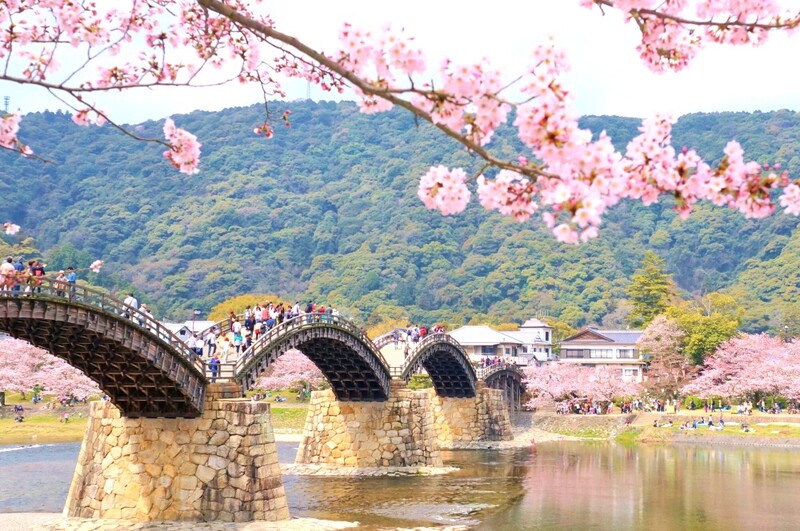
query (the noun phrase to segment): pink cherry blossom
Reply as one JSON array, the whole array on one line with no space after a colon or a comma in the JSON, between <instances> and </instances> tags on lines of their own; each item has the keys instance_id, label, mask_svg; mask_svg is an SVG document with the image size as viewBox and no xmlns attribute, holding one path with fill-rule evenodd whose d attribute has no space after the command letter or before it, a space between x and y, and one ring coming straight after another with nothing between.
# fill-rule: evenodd
<instances>
[{"instance_id":1,"label":"pink cherry blossom","mask_svg":"<svg viewBox=\"0 0 800 531\"><path fill-rule=\"evenodd\" d=\"M800 398L800 344L795 338L789 342L763 334L755 335L743 334L724 343L711 355L707 357L700 376L683 388L684 393L697 395L701 397L720 396L742 398L752 398L759 394L773 394L795 399Z\"/></svg>"},{"instance_id":2,"label":"pink cherry blossom","mask_svg":"<svg viewBox=\"0 0 800 531\"><path fill-rule=\"evenodd\" d=\"M14 0L0 6L0 35L1 80L43 87L75 110L72 120L82 125L101 124L114 118L90 104L95 95L145 87L194 86L234 82L255 84L267 97L285 96L281 83L284 78L301 78L325 90L341 93L348 87L357 95L362 113L378 113L400 106L454 140L484 165L475 183L481 205L523 222L537 212L561 242L575 243L597 237L605 212L625 198L652 204L665 195L675 198L675 210L685 219L700 200L738 210L748 217L762 217L773 213L775 196L786 213L800 214L800 182L792 180L777 162L765 165L747 161L738 143L728 143L718 164L707 164L691 148L676 150L671 144L672 117L659 115L644 120L639 135L620 153L605 133L595 135L580 127L574 94L565 79L570 67L566 54L552 41L533 47L529 66L522 72L504 73L487 58L460 63L446 57L437 65L429 65L421 48L407 32L389 27L373 32L346 24L339 33L339 49L329 55L307 44L301 36L282 33L259 0L186 0L83 2ZM639 33L638 53L645 64L655 72L682 70L710 43L730 45L760 45L776 32L792 33L800 26L800 15L771 0L707 0L702 2L642 0L578 0L576 4L600 12L616 9ZM465 170L435 166L422 176L417 194L426 206L447 215L463 211L471 195ZM196 137L167 120L164 126L165 157L182 173L197 174L201 147ZM33 151L18 140L20 114L0 116L0 147L30 156ZM515 132L525 148L516 153L491 145L495 133L513 112ZM272 111L267 107L264 123L253 130L268 139L274 135ZM70 69L76 55L86 59ZM286 111L281 119L289 125Z\"/></svg>"},{"instance_id":3,"label":"pink cherry blossom","mask_svg":"<svg viewBox=\"0 0 800 531\"><path fill-rule=\"evenodd\" d=\"M100 260L95 260L89 267L90 270L96 273L99 273L100 269L104 266L104 261Z\"/></svg>"},{"instance_id":4,"label":"pink cherry blossom","mask_svg":"<svg viewBox=\"0 0 800 531\"><path fill-rule=\"evenodd\" d=\"M166 119L164 126L164 133L166 138L170 145L170 149L164 152L164 156L178 169L183 173L190 174L194 174L200 172L198 168L201 144L197 141L197 137L182 129L176 127L174 123L171 119Z\"/></svg>"},{"instance_id":5,"label":"pink cherry blossom","mask_svg":"<svg viewBox=\"0 0 800 531\"><path fill-rule=\"evenodd\" d=\"M80 399L91 396L100 394L100 390L96 384L81 372L64 361L22 340L6 338L0 341L0 364L4 368L0 373L0 390L13 391L24 393L31 392L36 385L42 386L47 394L68 396L73 395Z\"/></svg>"},{"instance_id":6,"label":"pink cherry blossom","mask_svg":"<svg viewBox=\"0 0 800 531\"><path fill-rule=\"evenodd\" d=\"M301 386L312 389L320 389L326 385L327 381L314 363L298 350L289 350L272 364L267 370L265 374L258 379L255 387L267 390L276 390L295 389Z\"/></svg>"},{"instance_id":7,"label":"pink cherry blossom","mask_svg":"<svg viewBox=\"0 0 800 531\"><path fill-rule=\"evenodd\" d=\"M18 233L20 229L20 226L10 222L7 222L3 224L3 228L6 235L14 235Z\"/></svg>"},{"instance_id":8,"label":"pink cherry blossom","mask_svg":"<svg viewBox=\"0 0 800 531\"><path fill-rule=\"evenodd\" d=\"M450 170L442 165L431 168L421 179L418 191L418 196L428 209L439 209L443 215L449 215L463 211L469 201L470 193L466 185L466 174L460 169Z\"/></svg>"}]
</instances>

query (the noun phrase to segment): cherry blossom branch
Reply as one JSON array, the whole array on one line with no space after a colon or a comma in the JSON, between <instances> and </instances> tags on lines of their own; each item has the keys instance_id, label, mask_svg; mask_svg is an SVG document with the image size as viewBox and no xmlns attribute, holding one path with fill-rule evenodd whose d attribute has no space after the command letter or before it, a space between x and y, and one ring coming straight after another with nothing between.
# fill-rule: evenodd
<instances>
[{"instance_id":1,"label":"cherry blossom branch","mask_svg":"<svg viewBox=\"0 0 800 531\"><path fill-rule=\"evenodd\" d=\"M449 137L464 145L469 151L484 159L495 168L513 171L535 179L544 173L533 167L524 167L495 157L482 146L443 124L435 122L431 115L408 101L397 96L395 91L386 88L376 87L357 76L330 58L307 45L295 37L278 31L267 25L241 14L229 6L217 0L196 0L199 4L267 38L273 38L297 50L347 81L364 93L381 98L410 112L417 117L433 125Z\"/></svg>"}]
</instances>

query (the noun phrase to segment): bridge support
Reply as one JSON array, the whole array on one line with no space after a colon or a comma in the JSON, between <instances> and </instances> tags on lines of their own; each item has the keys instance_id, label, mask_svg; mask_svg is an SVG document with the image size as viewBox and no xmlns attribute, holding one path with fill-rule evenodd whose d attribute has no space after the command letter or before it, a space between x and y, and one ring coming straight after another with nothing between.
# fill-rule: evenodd
<instances>
[{"instance_id":1,"label":"bridge support","mask_svg":"<svg viewBox=\"0 0 800 531\"><path fill-rule=\"evenodd\" d=\"M318 464L365 467L410 466L443 466L440 454L434 445L435 437L431 404L431 394L427 391L413 391L405 388L405 383L392 381L389 399L383 402L337 402L332 391L316 391L312 393L303 439L298 451L296 462L303 464Z\"/></svg>"},{"instance_id":2,"label":"bridge support","mask_svg":"<svg viewBox=\"0 0 800 531\"><path fill-rule=\"evenodd\" d=\"M459 398L441 397L433 394L431 398L433 413L437 448L447 449L463 447L469 447L470 443L509 440L513 438L509 416L502 390L486 388L484 383L479 383L475 398Z\"/></svg>"},{"instance_id":3,"label":"bridge support","mask_svg":"<svg viewBox=\"0 0 800 531\"><path fill-rule=\"evenodd\" d=\"M479 386L475 398L446 398L437 396L433 389L413 391L406 388L404 382L393 381L389 398L386 402L337 402L331 390L313 392L306 422L303 440L298 450L296 462L302 464L319 464L362 467L411 466L442 466L439 448L469 447L469 443L512 439L510 422L502 391Z\"/></svg>"},{"instance_id":4,"label":"bridge support","mask_svg":"<svg viewBox=\"0 0 800 531\"><path fill-rule=\"evenodd\" d=\"M223 521L280 520L289 518L270 418L270 409L267 403L222 399L241 396L241 388L231 384L209 384L203 416L195 419L122 418L118 409L108 402L92 403L89 422L64 510L65 516L89 518L115 518L140 521L163 520L219 520Z\"/></svg>"}]
</instances>

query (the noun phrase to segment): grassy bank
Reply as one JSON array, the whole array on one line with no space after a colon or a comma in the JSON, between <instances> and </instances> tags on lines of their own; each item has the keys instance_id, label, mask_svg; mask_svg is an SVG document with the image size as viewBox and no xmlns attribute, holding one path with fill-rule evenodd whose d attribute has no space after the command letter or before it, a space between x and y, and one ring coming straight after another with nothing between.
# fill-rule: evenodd
<instances>
[{"instance_id":1,"label":"grassy bank","mask_svg":"<svg viewBox=\"0 0 800 531\"><path fill-rule=\"evenodd\" d=\"M9 444L59 443L68 442L82 442L87 424L87 418L72 417L68 423L59 422L59 417L54 415L34 415L26 418L23 423L16 422L11 418L0 419L0 445ZM304 427L307 410L305 406L279 407L275 404L271 404L271 416L273 429L280 431L301 431Z\"/></svg>"},{"instance_id":2,"label":"grassy bank","mask_svg":"<svg viewBox=\"0 0 800 531\"><path fill-rule=\"evenodd\" d=\"M271 417L273 430L300 431L304 428L307 412L307 407L295 407L281 408L271 404Z\"/></svg>"},{"instance_id":3,"label":"grassy bank","mask_svg":"<svg viewBox=\"0 0 800 531\"><path fill-rule=\"evenodd\" d=\"M48 415L38 415L25 418L24 422L19 423L10 418L0 419L0 444L22 444L76 442L82 441L86 428L88 418L71 418L68 423L59 422L59 417Z\"/></svg>"},{"instance_id":4,"label":"grassy bank","mask_svg":"<svg viewBox=\"0 0 800 531\"><path fill-rule=\"evenodd\" d=\"M774 445L800 445L800 424L788 423L751 424L747 432L743 431L739 425L730 425L722 430L710 430L704 426L693 430L682 430L677 426L654 428L656 427L633 427L626 430L615 437L615 441L624 444L647 443L669 443L680 442L707 443L711 445L722 443L728 444L759 445L767 446Z\"/></svg>"}]
</instances>

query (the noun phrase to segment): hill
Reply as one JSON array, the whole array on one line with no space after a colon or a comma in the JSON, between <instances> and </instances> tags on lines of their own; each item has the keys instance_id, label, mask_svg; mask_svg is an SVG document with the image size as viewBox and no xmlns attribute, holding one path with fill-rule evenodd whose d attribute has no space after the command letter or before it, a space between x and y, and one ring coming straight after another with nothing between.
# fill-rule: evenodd
<instances>
[{"instance_id":1,"label":"hill","mask_svg":"<svg viewBox=\"0 0 800 531\"><path fill-rule=\"evenodd\" d=\"M520 224L472 205L461 216L445 217L425 209L416 197L417 178L432 164L460 165L477 170L480 165L453 143L401 111L365 116L351 102L272 102L273 109L292 108L292 125L268 141L251 133L262 119L262 107L231 108L218 113L200 112L174 117L176 124L195 133L204 145L200 175L179 175L161 155L163 147L134 140L111 128L78 128L63 112L26 115L20 137L49 163L0 153L0 210L25 229L16 238L3 237L6 244L42 250L51 270L103 258L107 267L94 281L116 291L135 289L140 299L156 306L156 315L178 320L189 318L194 307L205 311L226 298L246 292L273 293L289 298L313 299L337 306L345 313L370 324L381 318L420 322L518 322L542 311L578 326L592 323L619 326L624 315L624 287L648 248L663 256L678 285L689 295L727 289L747 308L746 327L751 331L777 328L794 306L800 253L796 217L777 214L765 220L749 220L737 213L704 205L685 223L677 219L668 204L647 207L628 201L609 212L598 239L581 246L560 245L536 220ZM691 146L710 160L718 160L728 139L741 141L748 157L766 163L779 162L794 175L800 174L800 115L787 111L768 113L721 113L686 115L674 128L674 144ZM619 148L637 134L638 120L615 117L586 117L583 124L596 132L606 129ZM131 127L136 135L160 138L162 123L148 122ZM508 130L496 140L511 155L521 148Z\"/></svg>"}]
</instances>

